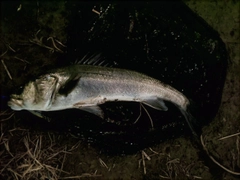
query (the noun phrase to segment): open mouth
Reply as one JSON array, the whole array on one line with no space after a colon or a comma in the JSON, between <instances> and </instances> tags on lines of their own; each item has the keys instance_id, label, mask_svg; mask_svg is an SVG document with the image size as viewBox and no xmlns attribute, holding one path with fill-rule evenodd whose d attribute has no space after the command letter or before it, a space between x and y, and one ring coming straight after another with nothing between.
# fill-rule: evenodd
<instances>
[{"instance_id":1,"label":"open mouth","mask_svg":"<svg viewBox=\"0 0 240 180\"><path fill-rule=\"evenodd\" d=\"M11 98L8 102L8 106L12 108L14 110L21 110L22 108L22 100L18 98L12 97Z\"/></svg>"}]
</instances>

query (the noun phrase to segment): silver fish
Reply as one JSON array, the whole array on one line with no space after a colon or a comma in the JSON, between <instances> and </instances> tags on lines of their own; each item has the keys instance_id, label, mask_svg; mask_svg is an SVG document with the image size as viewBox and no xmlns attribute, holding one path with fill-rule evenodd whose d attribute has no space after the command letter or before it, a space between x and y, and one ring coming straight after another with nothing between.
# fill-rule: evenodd
<instances>
[{"instance_id":1,"label":"silver fish","mask_svg":"<svg viewBox=\"0 0 240 180\"><path fill-rule=\"evenodd\" d=\"M140 102L155 109L167 112L168 108L163 101L168 101L177 106L186 119L192 131L195 133L193 126L194 119L188 109L190 102L187 97L177 90L170 86L165 84L158 80L138 72L124 69L87 65L72 65L67 67L57 69L43 75L32 81L30 81L25 85L21 94L12 94L8 105L14 110L46 111L62 110L72 108L77 108L94 114L102 118L104 117L103 112L98 105L111 101L131 101Z\"/></svg>"}]
</instances>

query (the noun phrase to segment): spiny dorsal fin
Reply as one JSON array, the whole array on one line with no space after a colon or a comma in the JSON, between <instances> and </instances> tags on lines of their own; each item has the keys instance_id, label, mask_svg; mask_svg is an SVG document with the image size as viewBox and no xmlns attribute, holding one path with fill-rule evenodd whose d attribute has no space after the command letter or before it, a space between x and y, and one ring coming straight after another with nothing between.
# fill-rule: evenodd
<instances>
[{"instance_id":1,"label":"spiny dorsal fin","mask_svg":"<svg viewBox=\"0 0 240 180\"><path fill-rule=\"evenodd\" d=\"M106 62L105 61L101 55L101 53L95 53L92 55L89 54L91 53L87 53L80 61L76 61L75 64L87 65L102 66L108 66L109 68L109 64Z\"/></svg>"}]
</instances>

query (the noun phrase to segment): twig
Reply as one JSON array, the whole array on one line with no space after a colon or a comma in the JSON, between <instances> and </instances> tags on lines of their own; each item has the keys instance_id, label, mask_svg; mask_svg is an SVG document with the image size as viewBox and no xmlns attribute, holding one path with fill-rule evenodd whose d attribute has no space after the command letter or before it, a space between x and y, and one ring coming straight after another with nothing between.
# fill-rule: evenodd
<instances>
[{"instance_id":1,"label":"twig","mask_svg":"<svg viewBox=\"0 0 240 180\"><path fill-rule=\"evenodd\" d=\"M141 104L143 103L140 103L142 108L144 109L148 116L149 117L152 128L154 129L153 121L150 115L147 110L144 106L144 105Z\"/></svg>"},{"instance_id":2,"label":"twig","mask_svg":"<svg viewBox=\"0 0 240 180\"><path fill-rule=\"evenodd\" d=\"M78 148L81 142L79 140L76 144L71 147L71 149L67 150L70 152Z\"/></svg>"},{"instance_id":3,"label":"twig","mask_svg":"<svg viewBox=\"0 0 240 180\"><path fill-rule=\"evenodd\" d=\"M30 42L36 44L40 46L48 49L52 52L54 52L55 49L51 47L44 45L42 39L43 41L43 37L40 38L40 39L37 37L38 33L42 30L38 30L36 34L33 36L35 36L34 39L30 40L32 39L29 39ZM57 49L58 51L58 48Z\"/></svg>"},{"instance_id":4,"label":"twig","mask_svg":"<svg viewBox=\"0 0 240 180\"><path fill-rule=\"evenodd\" d=\"M188 177L192 177L194 179L202 179L202 177L198 176L194 176L193 174L193 176L188 174L185 175Z\"/></svg>"},{"instance_id":5,"label":"twig","mask_svg":"<svg viewBox=\"0 0 240 180\"><path fill-rule=\"evenodd\" d=\"M141 102L140 105L140 113L138 117L133 123L134 124L136 124L138 121L142 114L142 112L141 108L143 108L148 116L149 117L152 129L154 128L153 121L150 115L147 110Z\"/></svg>"},{"instance_id":6,"label":"twig","mask_svg":"<svg viewBox=\"0 0 240 180\"><path fill-rule=\"evenodd\" d=\"M143 166L144 174L146 174L146 166L145 162L144 153L143 152L145 151L142 151L142 162Z\"/></svg>"},{"instance_id":7,"label":"twig","mask_svg":"<svg viewBox=\"0 0 240 180\"><path fill-rule=\"evenodd\" d=\"M218 140L222 140L232 137L240 135L240 132L234 134L232 134L218 139Z\"/></svg>"},{"instance_id":8,"label":"twig","mask_svg":"<svg viewBox=\"0 0 240 180\"><path fill-rule=\"evenodd\" d=\"M26 60L19 58L15 56L14 58L23 62L27 63L28 64L32 64Z\"/></svg>"},{"instance_id":9,"label":"twig","mask_svg":"<svg viewBox=\"0 0 240 180\"><path fill-rule=\"evenodd\" d=\"M36 163L42 167L44 166L35 158L37 157L34 157L29 148L29 146L26 136L23 141L25 146L27 149L28 154Z\"/></svg>"},{"instance_id":10,"label":"twig","mask_svg":"<svg viewBox=\"0 0 240 180\"><path fill-rule=\"evenodd\" d=\"M7 45L10 50L14 52L16 52L9 44Z\"/></svg>"},{"instance_id":11,"label":"twig","mask_svg":"<svg viewBox=\"0 0 240 180\"><path fill-rule=\"evenodd\" d=\"M141 116L142 112L141 103L139 103L140 106L139 107L140 109L139 110L140 112L138 117L134 122L133 124L136 124Z\"/></svg>"},{"instance_id":12,"label":"twig","mask_svg":"<svg viewBox=\"0 0 240 180\"><path fill-rule=\"evenodd\" d=\"M66 153L64 153L64 154L61 166L59 176L60 176L63 171L63 166L65 162L66 157ZM65 150L67 149L65 145L64 151L67 151Z\"/></svg>"},{"instance_id":13,"label":"twig","mask_svg":"<svg viewBox=\"0 0 240 180\"><path fill-rule=\"evenodd\" d=\"M7 141L4 141L4 144L5 148L7 151L11 156L12 157L14 158L13 154L10 152L9 143L8 139Z\"/></svg>"},{"instance_id":14,"label":"twig","mask_svg":"<svg viewBox=\"0 0 240 180\"><path fill-rule=\"evenodd\" d=\"M159 154L159 153L155 151L151 148L148 149L153 152L155 154Z\"/></svg>"},{"instance_id":15,"label":"twig","mask_svg":"<svg viewBox=\"0 0 240 180\"><path fill-rule=\"evenodd\" d=\"M11 118L14 114L14 112L8 117L0 120L0 122L1 122L5 121Z\"/></svg>"},{"instance_id":16,"label":"twig","mask_svg":"<svg viewBox=\"0 0 240 180\"><path fill-rule=\"evenodd\" d=\"M100 158L99 157L99 161L101 165L107 169L109 169L106 163Z\"/></svg>"},{"instance_id":17,"label":"twig","mask_svg":"<svg viewBox=\"0 0 240 180\"><path fill-rule=\"evenodd\" d=\"M169 177L160 175L158 176L164 179L172 179Z\"/></svg>"},{"instance_id":18,"label":"twig","mask_svg":"<svg viewBox=\"0 0 240 180\"><path fill-rule=\"evenodd\" d=\"M93 8L92 11L93 12L99 15L100 15L100 12L99 12Z\"/></svg>"},{"instance_id":19,"label":"twig","mask_svg":"<svg viewBox=\"0 0 240 180\"><path fill-rule=\"evenodd\" d=\"M51 39L49 40L51 40L54 47L57 51L62 52L64 52L62 50L57 47L53 38L54 37L48 37L47 40Z\"/></svg>"},{"instance_id":20,"label":"twig","mask_svg":"<svg viewBox=\"0 0 240 180\"><path fill-rule=\"evenodd\" d=\"M55 41L59 44L64 47L68 47L59 41L60 40L55 39Z\"/></svg>"},{"instance_id":21,"label":"twig","mask_svg":"<svg viewBox=\"0 0 240 180\"><path fill-rule=\"evenodd\" d=\"M9 113L6 112L9 110L4 110L6 111L0 111L0 116L11 114L11 112Z\"/></svg>"},{"instance_id":22,"label":"twig","mask_svg":"<svg viewBox=\"0 0 240 180\"><path fill-rule=\"evenodd\" d=\"M179 163L180 159L179 161L179 158L174 158L176 159L170 160L165 164L178 163Z\"/></svg>"},{"instance_id":23,"label":"twig","mask_svg":"<svg viewBox=\"0 0 240 180\"><path fill-rule=\"evenodd\" d=\"M93 174L85 173L79 176L75 176L63 177L58 178L60 179L77 179L85 177L100 177L103 175L99 175Z\"/></svg>"},{"instance_id":24,"label":"twig","mask_svg":"<svg viewBox=\"0 0 240 180\"><path fill-rule=\"evenodd\" d=\"M18 176L22 179L23 176L22 176L16 172L11 169L12 168L7 168L7 170L13 173L17 180L19 179Z\"/></svg>"},{"instance_id":25,"label":"twig","mask_svg":"<svg viewBox=\"0 0 240 180\"><path fill-rule=\"evenodd\" d=\"M6 71L10 79L12 80L12 77L9 71L8 70L8 69L3 60L1 60L2 64L3 64L4 68Z\"/></svg>"},{"instance_id":26,"label":"twig","mask_svg":"<svg viewBox=\"0 0 240 180\"><path fill-rule=\"evenodd\" d=\"M0 55L0 58L4 56L8 51L8 48L5 52Z\"/></svg>"},{"instance_id":27,"label":"twig","mask_svg":"<svg viewBox=\"0 0 240 180\"><path fill-rule=\"evenodd\" d=\"M142 152L144 156L145 157L147 158L145 159L151 160L150 156L149 156L145 153L146 152L142 150Z\"/></svg>"},{"instance_id":28,"label":"twig","mask_svg":"<svg viewBox=\"0 0 240 180\"><path fill-rule=\"evenodd\" d=\"M222 165L218 162L211 156L204 143L202 135L200 137L201 143L204 149L211 160L220 167L226 171L232 174L236 175L240 175L240 172L238 172L232 171Z\"/></svg>"},{"instance_id":29,"label":"twig","mask_svg":"<svg viewBox=\"0 0 240 180\"><path fill-rule=\"evenodd\" d=\"M7 131L11 134L12 137L14 135L12 133L15 131L20 131L27 132L29 130L20 128L16 127L18 128L15 128Z\"/></svg>"},{"instance_id":30,"label":"twig","mask_svg":"<svg viewBox=\"0 0 240 180\"><path fill-rule=\"evenodd\" d=\"M14 160L15 160L15 157L14 157L1 169L0 174L2 174L2 173L6 168L9 169L7 168L9 164Z\"/></svg>"}]
</instances>

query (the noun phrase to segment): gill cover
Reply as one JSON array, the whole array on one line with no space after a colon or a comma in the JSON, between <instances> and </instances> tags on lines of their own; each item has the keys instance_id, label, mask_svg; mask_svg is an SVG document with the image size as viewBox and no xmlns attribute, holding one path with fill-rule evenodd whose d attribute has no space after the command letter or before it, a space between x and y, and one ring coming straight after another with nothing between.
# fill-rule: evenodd
<instances>
[{"instance_id":1,"label":"gill cover","mask_svg":"<svg viewBox=\"0 0 240 180\"><path fill-rule=\"evenodd\" d=\"M54 96L55 96L58 85L58 78L55 76L51 74L41 75L38 79L36 79L34 84L36 89L35 98L35 103L39 105L37 106L42 106L43 109L45 109L49 106L50 106Z\"/></svg>"}]
</instances>

